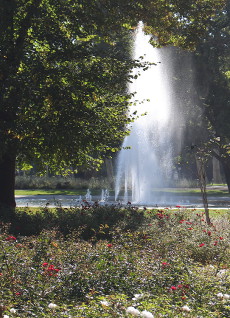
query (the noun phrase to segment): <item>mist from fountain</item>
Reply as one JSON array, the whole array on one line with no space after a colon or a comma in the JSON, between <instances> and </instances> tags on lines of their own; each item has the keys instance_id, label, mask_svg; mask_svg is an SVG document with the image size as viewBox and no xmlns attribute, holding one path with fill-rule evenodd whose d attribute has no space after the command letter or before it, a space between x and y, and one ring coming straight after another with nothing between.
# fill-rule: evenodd
<instances>
[{"instance_id":1,"label":"mist from fountain","mask_svg":"<svg viewBox=\"0 0 230 318\"><path fill-rule=\"evenodd\" d=\"M142 56L144 62L156 63L152 65L146 70L133 70L141 74L129 85L130 94L136 92L134 97L131 101L130 113L136 111L139 118L132 123L130 128L131 132L125 139L123 143L123 147L131 147L131 149L122 149L119 154L117 164L117 169L115 187L115 198L116 202L122 195L122 201L127 202L128 200L134 203L150 204L156 202L153 191L154 188L158 188L166 185L167 181L172 178L172 132L175 128L175 114L173 109L174 99L173 92L170 83L170 63L169 58L164 49L154 48L149 42L150 36L144 34L143 29L143 23L139 23L135 36L133 58L137 59ZM143 117L144 112L148 114Z\"/></svg>"}]
</instances>

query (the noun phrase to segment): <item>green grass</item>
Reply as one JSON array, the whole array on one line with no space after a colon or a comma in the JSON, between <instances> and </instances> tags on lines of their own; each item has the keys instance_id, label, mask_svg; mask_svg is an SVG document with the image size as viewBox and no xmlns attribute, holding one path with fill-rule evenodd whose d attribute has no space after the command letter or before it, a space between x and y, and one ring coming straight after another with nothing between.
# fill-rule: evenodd
<instances>
[{"instance_id":1,"label":"green grass","mask_svg":"<svg viewBox=\"0 0 230 318\"><path fill-rule=\"evenodd\" d=\"M84 189L78 189L80 190L74 189L58 190L52 189L48 190L38 189L31 190L31 189L26 190L26 189L24 190L15 190L15 195L84 195L86 194L86 190ZM94 190L92 191L91 192L95 195L101 193L100 190Z\"/></svg>"},{"instance_id":2,"label":"green grass","mask_svg":"<svg viewBox=\"0 0 230 318\"><path fill-rule=\"evenodd\" d=\"M16 188L15 193L17 195L48 195L46 194L53 195L85 195L87 190L83 189L64 189L66 190L59 189L61 190L52 189L48 190L44 189L38 189L30 190L32 189L17 190ZM185 196L194 195L199 195L200 193L200 189L198 188L192 188L194 189L186 188L185 189L179 188L172 188L168 189L154 189L154 193L161 194L168 194L172 195L172 194ZM230 195L228 191L227 190L209 189L208 188L207 193L207 194L211 196L220 196L225 195L223 196L228 196ZM90 192L94 195L100 195L101 191L100 189L94 189ZM110 194L113 195L115 191L110 191Z\"/></svg>"}]
</instances>

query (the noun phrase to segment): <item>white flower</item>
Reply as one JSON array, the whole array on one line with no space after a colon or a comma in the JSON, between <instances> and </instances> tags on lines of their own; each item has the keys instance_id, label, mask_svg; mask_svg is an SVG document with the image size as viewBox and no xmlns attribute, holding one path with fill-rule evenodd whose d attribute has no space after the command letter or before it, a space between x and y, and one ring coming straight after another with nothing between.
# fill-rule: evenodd
<instances>
[{"instance_id":1,"label":"white flower","mask_svg":"<svg viewBox=\"0 0 230 318\"><path fill-rule=\"evenodd\" d=\"M139 310L135 308L130 306L130 308L129 306L126 310L126 313L130 314L134 316L139 316L140 315L140 311Z\"/></svg>"},{"instance_id":2,"label":"white flower","mask_svg":"<svg viewBox=\"0 0 230 318\"><path fill-rule=\"evenodd\" d=\"M58 306L56 304L52 303L51 302L48 306L48 308L52 309L56 309Z\"/></svg>"},{"instance_id":3,"label":"white flower","mask_svg":"<svg viewBox=\"0 0 230 318\"><path fill-rule=\"evenodd\" d=\"M219 292L216 296L219 298L223 298L223 293Z\"/></svg>"},{"instance_id":4,"label":"white flower","mask_svg":"<svg viewBox=\"0 0 230 318\"><path fill-rule=\"evenodd\" d=\"M184 305L181 309L186 312L190 312L191 310L189 306L188 305Z\"/></svg>"},{"instance_id":5,"label":"white flower","mask_svg":"<svg viewBox=\"0 0 230 318\"><path fill-rule=\"evenodd\" d=\"M3 318L11 318L7 315L3 315Z\"/></svg>"},{"instance_id":6,"label":"white flower","mask_svg":"<svg viewBox=\"0 0 230 318\"><path fill-rule=\"evenodd\" d=\"M217 273L218 278L219 277L221 277L228 274L228 271L225 269L223 269L221 270Z\"/></svg>"},{"instance_id":7,"label":"white flower","mask_svg":"<svg viewBox=\"0 0 230 318\"><path fill-rule=\"evenodd\" d=\"M223 298L227 300L230 299L230 295L229 294L225 294L224 293Z\"/></svg>"},{"instance_id":8,"label":"white flower","mask_svg":"<svg viewBox=\"0 0 230 318\"><path fill-rule=\"evenodd\" d=\"M134 297L131 299L134 300L134 301L139 299L143 297L143 294L134 294Z\"/></svg>"},{"instance_id":9,"label":"white flower","mask_svg":"<svg viewBox=\"0 0 230 318\"><path fill-rule=\"evenodd\" d=\"M211 269L215 269L215 267L214 266L210 264L210 265L207 266Z\"/></svg>"},{"instance_id":10,"label":"white flower","mask_svg":"<svg viewBox=\"0 0 230 318\"><path fill-rule=\"evenodd\" d=\"M17 310L15 308L11 308L9 311L13 314L16 314Z\"/></svg>"},{"instance_id":11,"label":"white flower","mask_svg":"<svg viewBox=\"0 0 230 318\"><path fill-rule=\"evenodd\" d=\"M101 305L108 307L110 306L110 304L107 300L103 300L99 302L101 303Z\"/></svg>"},{"instance_id":12,"label":"white flower","mask_svg":"<svg viewBox=\"0 0 230 318\"><path fill-rule=\"evenodd\" d=\"M151 312L144 310L143 312L142 310L141 316L144 318L154 318L153 314Z\"/></svg>"}]
</instances>

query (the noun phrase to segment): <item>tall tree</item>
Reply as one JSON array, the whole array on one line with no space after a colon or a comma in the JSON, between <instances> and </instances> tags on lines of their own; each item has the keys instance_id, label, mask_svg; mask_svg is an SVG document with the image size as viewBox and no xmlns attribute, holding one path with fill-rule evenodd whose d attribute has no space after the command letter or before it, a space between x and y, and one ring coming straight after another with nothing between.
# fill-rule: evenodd
<instances>
[{"instance_id":1,"label":"tall tree","mask_svg":"<svg viewBox=\"0 0 230 318\"><path fill-rule=\"evenodd\" d=\"M199 99L199 103L204 111L204 115L208 120L209 124L210 138L204 145L211 155L215 156L222 164L226 179L229 191L230 193L230 120L230 75L229 77L230 62L230 1L228 0L224 9L219 11L213 19L208 31L198 45L194 55L195 74L196 84L196 89Z\"/></svg>"},{"instance_id":2,"label":"tall tree","mask_svg":"<svg viewBox=\"0 0 230 318\"><path fill-rule=\"evenodd\" d=\"M0 204L15 206L14 191L14 175L16 158L20 164L33 162L41 170L48 164L54 171L63 172L68 166L87 165L100 165L107 152L115 150L126 133L124 127L131 119L126 116L129 95L125 92L125 82L130 80L130 70L135 63L131 61L124 45L128 30L137 24L138 20L143 19L159 37L160 43L193 46L195 42L206 29L216 8L223 4L224 0L202 0L191 1L185 0L159 1L93 0L1 0L0 11L0 164Z\"/></svg>"}]
</instances>

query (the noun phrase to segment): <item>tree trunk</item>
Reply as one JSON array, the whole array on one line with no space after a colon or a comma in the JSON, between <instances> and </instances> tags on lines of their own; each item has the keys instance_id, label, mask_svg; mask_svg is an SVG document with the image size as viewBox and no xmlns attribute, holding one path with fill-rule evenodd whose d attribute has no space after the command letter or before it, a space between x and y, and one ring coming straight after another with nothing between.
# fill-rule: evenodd
<instances>
[{"instance_id":1,"label":"tree trunk","mask_svg":"<svg viewBox=\"0 0 230 318\"><path fill-rule=\"evenodd\" d=\"M224 172L226 181L228 188L229 194L230 192L230 158L226 159L225 157L225 160L222 161L223 167Z\"/></svg>"},{"instance_id":2,"label":"tree trunk","mask_svg":"<svg viewBox=\"0 0 230 318\"><path fill-rule=\"evenodd\" d=\"M107 174L108 179L111 186L114 187L114 175L113 168L112 159L107 159L106 157L105 162L106 166Z\"/></svg>"},{"instance_id":3,"label":"tree trunk","mask_svg":"<svg viewBox=\"0 0 230 318\"><path fill-rule=\"evenodd\" d=\"M0 160L0 206L1 208L0 213L2 213L2 208L12 208L14 209L16 205L15 198L14 190L15 186L15 169L16 157L14 153L15 152L9 151L8 152L4 154L2 158Z\"/></svg>"},{"instance_id":4,"label":"tree trunk","mask_svg":"<svg viewBox=\"0 0 230 318\"><path fill-rule=\"evenodd\" d=\"M210 225L211 223L209 212L208 201L206 187L206 177L204 165L203 159L196 156L195 156L197 168L197 171L199 180L199 184L202 196L202 199L204 207L206 219L207 224Z\"/></svg>"},{"instance_id":5,"label":"tree trunk","mask_svg":"<svg viewBox=\"0 0 230 318\"><path fill-rule=\"evenodd\" d=\"M222 179L220 165L221 163L217 158L213 157L212 159L213 169L212 168L213 173L213 177L212 182L216 184L220 184L224 182L223 181Z\"/></svg>"}]
</instances>

